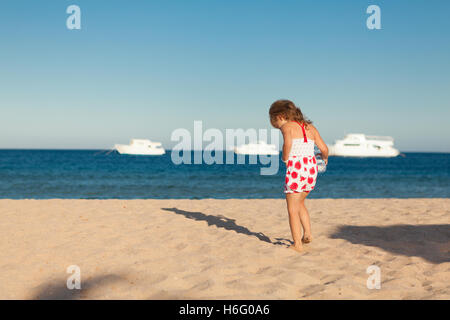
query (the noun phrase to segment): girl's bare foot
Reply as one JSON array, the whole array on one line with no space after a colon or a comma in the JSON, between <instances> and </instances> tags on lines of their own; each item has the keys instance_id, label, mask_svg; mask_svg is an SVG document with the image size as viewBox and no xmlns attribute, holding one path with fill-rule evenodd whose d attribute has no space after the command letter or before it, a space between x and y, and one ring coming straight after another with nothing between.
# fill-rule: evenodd
<instances>
[{"instance_id":1,"label":"girl's bare foot","mask_svg":"<svg viewBox=\"0 0 450 320\"><path fill-rule=\"evenodd\" d=\"M312 236L310 235L308 236L304 236L302 239L302 243L306 243L305 244L312 242Z\"/></svg>"},{"instance_id":2,"label":"girl's bare foot","mask_svg":"<svg viewBox=\"0 0 450 320\"><path fill-rule=\"evenodd\" d=\"M288 249L292 249L298 252L302 252L303 250L303 248L301 244L300 245L292 244L294 245L290 245L288 248Z\"/></svg>"}]
</instances>

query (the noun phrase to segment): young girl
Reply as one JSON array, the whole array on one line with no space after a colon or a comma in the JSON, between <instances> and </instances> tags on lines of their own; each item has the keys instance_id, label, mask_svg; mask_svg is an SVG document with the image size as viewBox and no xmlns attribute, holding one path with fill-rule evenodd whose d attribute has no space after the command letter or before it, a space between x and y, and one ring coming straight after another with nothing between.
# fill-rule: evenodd
<instances>
[{"instance_id":1,"label":"young girl","mask_svg":"<svg viewBox=\"0 0 450 320\"><path fill-rule=\"evenodd\" d=\"M286 195L287 207L289 215L289 222L294 244L288 247L299 252L302 250L302 243L308 243L312 241L310 221L309 215L304 202L310 191L314 189L317 176L317 165L314 153L314 143L319 148L323 160L328 164L328 149L321 137L318 131L312 124L310 120L305 119L300 109L296 107L292 101L286 100L278 100L272 104L269 111L270 121L272 126L281 130L284 140L282 159L286 166L286 172L284 192ZM301 226L303 229L303 239L301 236Z\"/></svg>"}]
</instances>

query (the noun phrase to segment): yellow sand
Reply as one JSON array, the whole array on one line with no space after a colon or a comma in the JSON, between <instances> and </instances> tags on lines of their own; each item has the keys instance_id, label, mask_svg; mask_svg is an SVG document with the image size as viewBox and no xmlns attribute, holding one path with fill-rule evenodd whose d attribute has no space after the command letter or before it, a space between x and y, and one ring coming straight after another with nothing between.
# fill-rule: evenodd
<instances>
[{"instance_id":1,"label":"yellow sand","mask_svg":"<svg viewBox=\"0 0 450 320\"><path fill-rule=\"evenodd\" d=\"M222 200L208 199L204 200L0 200L0 299L450 299L450 199L310 199L306 202L311 215L314 240L302 255L286 247L291 237L284 200ZM82 290L68 290L65 283L70 275L65 271L72 265L80 266ZM381 289L368 289L366 268L371 265L379 266L381 271Z\"/></svg>"}]
</instances>

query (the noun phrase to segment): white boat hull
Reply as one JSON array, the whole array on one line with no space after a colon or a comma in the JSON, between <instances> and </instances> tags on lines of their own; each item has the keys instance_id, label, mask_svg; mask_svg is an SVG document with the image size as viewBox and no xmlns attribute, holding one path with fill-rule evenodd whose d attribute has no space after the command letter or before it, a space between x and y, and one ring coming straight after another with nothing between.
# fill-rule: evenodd
<instances>
[{"instance_id":1,"label":"white boat hull","mask_svg":"<svg viewBox=\"0 0 450 320\"><path fill-rule=\"evenodd\" d=\"M337 142L332 146L328 147L330 156L359 157L397 157L400 153L398 150L394 148L394 138L387 136L367 136L363 134L347 134L343 139L335 141Z\"/></svg>"},{"instance_id":2,"label":"white boat hull","mask_svg":"<svg viewBox=\"0 0 450 320\"><path fill-rule=\"evenodd\" d=\"M153 149L141 147L137 147L126 145L115 145L115 149L121 154L138 155L161 155L165 154L165 150L161 148Z\"/></svg>"},{"instance_id":3,"label":"white boat hull","mask_svg":"<svg viewBox=\"0 0 450 320\"><path fill-rule=\"evenodd\" d=\"M234 148L234 152L237 154L246 155L277 155L280 153L279 152L274 144L267 144L265 141L261 140L256 143L243 144Z\"/></svg>"},{"instance_id":4,"label":"white boat hull","mask_svg":"<svg viewBox=\"0 0 450 320\"><path fill-rule=\"evenodd\" d=\"M341 148L338 146L329 146L329 155L332 156L355 157L396 157L401 153L397 149L391 148L386 148L382 150L373 149L373 150L367 148L363 149L358 148L350 149L349 147Z\"/></svg>"},{"instance_id":5,"label":"white boat hull","mask_svg":"<svg viewBox=\"0 0 450 320\"><path fill-rule=\"evenodd\" d=\"M235 153L237 154L248 155L277 155L280 153L276 151L268 151L264 152L254 151L247 151L243 150L235 149Z\"/></svg>"}]
</instances>

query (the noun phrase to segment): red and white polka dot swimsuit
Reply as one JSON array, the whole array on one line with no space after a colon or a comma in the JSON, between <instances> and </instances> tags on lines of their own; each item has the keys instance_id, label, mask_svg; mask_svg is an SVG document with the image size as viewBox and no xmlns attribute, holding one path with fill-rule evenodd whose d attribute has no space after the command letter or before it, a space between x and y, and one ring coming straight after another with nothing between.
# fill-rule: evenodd
<instances>
[{"instance_id":1,"label":"red and white polka dot swimsuit","mask_svg":"<svg viewBox=\"0 0 450 320\"><path fill-rule=\"evenodd\" d=\"M309 192L314 189L316 183L318 170L314 152L314 141L307 139L304 125L297 122L300 125L303 132L303 138L293 139L292 145L287 164L285 182L284 193L290 193Z\"/></svg>"}]
</instances>

